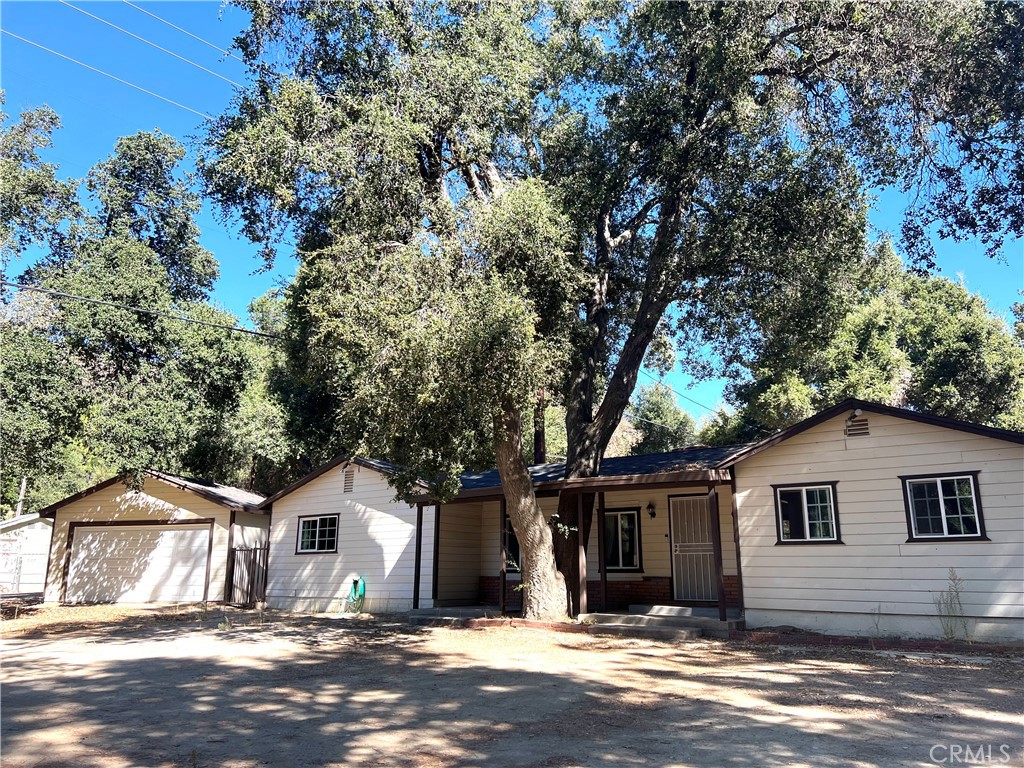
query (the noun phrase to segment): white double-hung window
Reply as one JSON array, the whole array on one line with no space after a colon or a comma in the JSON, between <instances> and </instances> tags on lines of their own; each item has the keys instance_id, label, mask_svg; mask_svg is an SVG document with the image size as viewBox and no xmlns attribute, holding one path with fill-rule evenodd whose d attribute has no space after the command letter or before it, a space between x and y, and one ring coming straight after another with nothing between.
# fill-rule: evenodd
<instances>
[{"instance_id":1,"label":"white double-hung window","mask_svg":"<svg viewBox=\"0 0 1024 768\"><path fill-rule=\"evenodd\" d=\"M777 543L840 543L840 536L836 497L836 482L796 485L772 485L775 498L777 534Z\"/></svg>"},{"instance_id":2,"label":"white double-hung window","mask_svg":"<svg viewBox=\"0 0 1024 768\"><path fill-rule=\"evenodd\" d=\"M903 484L908 526L909 541L944 539L986 539L977 483L977 472L970 473L904 476L900 478Z\"/></svg>"}]
</instances>

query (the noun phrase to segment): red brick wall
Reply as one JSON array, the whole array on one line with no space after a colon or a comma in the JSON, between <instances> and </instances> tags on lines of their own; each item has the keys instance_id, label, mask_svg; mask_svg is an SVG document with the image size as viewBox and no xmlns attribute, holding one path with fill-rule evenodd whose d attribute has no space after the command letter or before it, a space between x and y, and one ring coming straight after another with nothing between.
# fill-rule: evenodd
<instances>
[{"instance_id":1,"label":"red brick wall","mask_svg":"<svg viewBox=\"0 0 1024 768\"><path fill-rule=\"evenodd\" d=\"M615 580L607 580L608 591L606 607L610 609L625 608L632 604L662 604L673 601L672 586L670 577L645 577L640 580L619 581ZM592 609L600 605L601 581L588 581L588 599Z\"/></svg>"},{"instance_id":2,"label":"red brick wall","mask_svg":"<svg viewBox=\"0 0 1024 768\"><path fill-rule=\"evenodd\" d=\"M671 577L662 577L646 576L641 579L625 581L611 580L607 581L608 593L606 608L611 609L627 608L631 604L649 605L674 603ZM484 605L499 606L500 576L480 576L481 599ZM507 580L506 585L506 606L509 611L520 610L522 601L522 594L517 588L519 581ZM736 576L723 576L727 606L739 606L739 582ZM601 591L601 582L597 580L589 580L587 585L590 611L598 608Z\"/></svg>"},{"instance_id":3,"label":"red brick wall","mask_svg":"<svg viewBox=\"0 0 1024 768\"><path fill-rule=\"evenodd\" d=\"M727 605L736 606L740 605L740 596L739 577L735 575L723 575L724 587Z\"/></svg>"},{"instance_id":4,"label":"red brick wall","mask_svg":"<svg viewBox=\"0 0 1024 768\"><path fill-rule=\"evenodd\" d=\"M480 576L480 588L482 603L489 606L498 606L500 593L500 576ZM522 601L522 592L517 589L520 582L516 580L506 580L506 611L516 611L521 609Z\"/></svg>"}]
</instances>

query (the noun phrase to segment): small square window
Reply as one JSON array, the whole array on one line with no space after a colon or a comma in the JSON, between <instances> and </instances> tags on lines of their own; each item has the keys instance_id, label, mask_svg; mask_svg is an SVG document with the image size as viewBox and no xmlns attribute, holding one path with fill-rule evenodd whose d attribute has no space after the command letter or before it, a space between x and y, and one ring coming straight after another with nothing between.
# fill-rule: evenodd
<instances>
[{"instance_id":1,"label":"small square window","mask_svg":"<svg viewBox=\"0 0 1024 768\"><path fill-rule=\"evenodd\" d=\"M986 539L977 485L977 473L902 477L908 526L909 541L945 539Z\"/></svg>"},{"instance_id":2,"label":"small square window","mask_svg":"<svg viewBox=\"0 0 1024 768\"><path fill-rule=\"evenodd\" d=\"M301 554L330 553L337 552L338 515L326 515L328 516L306 517L299 518L299 526L296 553Z\"/></svg>"},{"instance_id":3,"label":"small square window","mask_svg":"<svg viewBox=\"0 0 1024 768\"><path fill-rule=\"evenodd\" d=\"M810 543L817 542L841 543L839 539L839 528L835 496L835 482L829 484L802 486L774 486L777 521L778 543Z\"/></svg>"}]
</instances>

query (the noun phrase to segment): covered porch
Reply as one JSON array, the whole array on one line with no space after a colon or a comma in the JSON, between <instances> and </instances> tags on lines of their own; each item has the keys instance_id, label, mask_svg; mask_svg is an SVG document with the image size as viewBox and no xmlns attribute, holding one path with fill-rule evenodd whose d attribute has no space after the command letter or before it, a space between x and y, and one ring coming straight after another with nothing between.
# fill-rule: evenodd
<instances>
[{"instance_id":1,"label":"covered porch","mask_svg":"<svg viewBox=\"0 0 1024 768\"><path fill-rule=\"evenodd\" d=\"M548 519L557 512L560 494L572 493L578 505L578 520L584 503L592 499L593 520L588 541L578 543L581 579L573 586L578 613L624 611L633 606L685 606L711 610L723 621L742 611L742 589L738 548L738 530L730 471L712 466L726 457L729 449L700 448L654 455L607 459L598 477L565 481L561 464L546 464L531 468L542 513ZM505 615L521 610L518 543L509 523L496 471L464 478L462 493L449 504L431 505L433 554L422 554L423 530L417 530L416 582L423 578L420 565L429 558L432 606L415 604L413 608L486 606Z\"/></svg>"}]
</instances>

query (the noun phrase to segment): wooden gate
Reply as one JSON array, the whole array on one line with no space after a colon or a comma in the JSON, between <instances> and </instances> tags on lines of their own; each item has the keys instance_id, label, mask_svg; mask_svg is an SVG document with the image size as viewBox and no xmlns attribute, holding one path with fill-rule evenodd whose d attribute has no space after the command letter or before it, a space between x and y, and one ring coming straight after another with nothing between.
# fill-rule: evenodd
<instances>
[{"instance_id":1,"label":"wooden gate","mask_svg":"<svg viewBox=\"0 0 1024 768\"><path fill-rule=\"evenodd\" d=\"M230 602L237 605L250 606L266 600L267 562L269 547L239 547L231 549L232 565L232 583Z\"/></svg>"}]
</instances>

